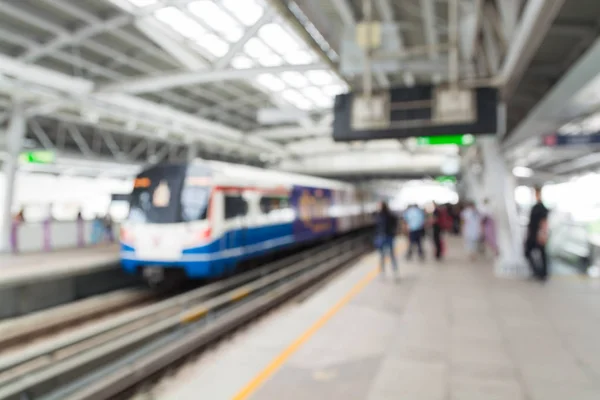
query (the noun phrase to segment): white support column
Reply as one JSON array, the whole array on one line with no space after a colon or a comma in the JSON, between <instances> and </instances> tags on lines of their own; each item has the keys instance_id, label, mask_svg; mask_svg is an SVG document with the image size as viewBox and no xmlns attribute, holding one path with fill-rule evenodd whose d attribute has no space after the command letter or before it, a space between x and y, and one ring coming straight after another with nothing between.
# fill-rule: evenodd
<instances>
[{"instance_id":1,"label":"white support column","mask_svg":"<svg viewBox=\"0 0 600 400\"><path fill-rule=\"evenodd\" d=\"M518 218L516 203L514 197L516 181L502 154L500 144L496 136L478 139L482 152L484 167L484 179L487 195L490 201L489 207L495 222L497 243L500 255L495 267L496 275L506 277L523 277L528 276L529 272L523 253L523 233Z\"/></svg>"},{"instance_id":2,"label":"white support column","mask_svg":"<svg viewBox=\"0 0 600 400\"><path fill-rule=\"evenodd\" d=\"M16 101L13 106L9 126L6 133L7 137L6 145L7 149L7 156L3 166L4 182L4 188L2 202L2 208L0 216L0 252L10 252L10 240L12 220L11 210L15 191L15 181L18 168L18 163L19 153L22 147L23 140L25 133L25 118L23 105L20 101Z\"/></svg>"},{"instance_id":3,"label":"white support column","mask_svg":"<svg viewBox=\"0 0 600 400\"><path fill-rule=\"evenodd\" d=\"M485 197L485 189L479 177L472 168L466 168L464 172L464 195L466 195L466 200L474 202L476 207L479 209L483 208Z\"/></svg>"}]
</instances>

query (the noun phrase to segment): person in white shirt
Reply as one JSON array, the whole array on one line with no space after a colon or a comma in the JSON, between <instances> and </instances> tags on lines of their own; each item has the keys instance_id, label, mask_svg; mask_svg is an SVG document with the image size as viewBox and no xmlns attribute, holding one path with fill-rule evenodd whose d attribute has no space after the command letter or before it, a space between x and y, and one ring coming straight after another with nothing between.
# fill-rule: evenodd
<instances>
[{"instance_id":1,"label":"person in white shirt","mask_svg":"<svg viewBox=\"0 0 600 400\"><path fill-rule=\"evenodd\" d=\"M473 202L469 202L461 214L462 224L462 231L466 249L471 260L474 261L476 256L481 235L481 215L476 209Z\"/></svg>"}]
</instances>

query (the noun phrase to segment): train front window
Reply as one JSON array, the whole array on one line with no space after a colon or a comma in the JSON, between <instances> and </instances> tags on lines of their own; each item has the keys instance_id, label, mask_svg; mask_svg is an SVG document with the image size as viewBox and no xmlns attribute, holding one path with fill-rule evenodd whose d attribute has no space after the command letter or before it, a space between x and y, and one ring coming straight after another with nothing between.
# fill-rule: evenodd
<instances>
[{"instance_id":1,"label":"train front window","mask_svg":"<svg viewBox=\"0 0 600 400\"><path fill-rule=\"evenodd\" d=\"M188 222L207 219L207 217L210 194L210 188L203 186L194 186L185 184L181 194L181 217L183 221Z\"/></svg>"},{"instance_id":2,"label":"train front window","mask_svg":"<svg viewBox=\"0 0 600 400\"><path fill-rule=\"evenodd\" d=\"M180 222L180 200L185 169L178 166L169 166L165 167L155 167L144 172L136 178L130 200L130 210L129 221L136 223L155 223L159 224Z\"/></svg>"}]
</instances>

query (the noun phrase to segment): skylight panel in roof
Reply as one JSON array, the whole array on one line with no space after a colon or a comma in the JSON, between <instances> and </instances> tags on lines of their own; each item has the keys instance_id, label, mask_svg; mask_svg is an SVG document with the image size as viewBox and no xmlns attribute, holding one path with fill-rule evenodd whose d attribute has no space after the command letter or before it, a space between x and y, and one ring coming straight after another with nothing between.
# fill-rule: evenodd
<instances>
[{"instance_id":1,"label":"skylight panel in roof","mask_svg":"<svg viewBox=\"0 0 600 400\"><path fill-rule=\"evenodd\" d=\"M303 94L310 100L314 102L317 106L325 108L327 107L331 107L333 103L333 98L324 94L319 88L313 87L309 87L302 90L302 94Z\"/></svg>"},{"instance_id":2,"label":"skylight panel in roof","mask_svg":"<svg viewBox=\"0 0 600 400\"><path fill-rule=\"evenodd\" d=\"M281 78L287 83L291 86L299 88L304 87L308 84L308 81L303 75L296 71L286 71L281 74Z\"/></svg>"},{"instance_id":3,"label":"skylight panel in roof","mask_svg":"<svg viewBox=\"0 0 600 400\"><path fill-rule=\"evenodd\" d=\"M312 103L297 91L292 89L289 89L282 92L282 98L287 101L299 108L304 109L308 109L312 108Z\"/></svg>"},{"instance_id":4,"label":"skylight panel in roof","mask_svg":"<svg viewBox=\"0 0 600 400\"><path fill-rule=\"evenodd\" d=\"M174 7L166 7L154 12L154 16L160 21L167 25L182 35L190 39L199 40L206 34L206 30L199 24L179 10Z\"/></svg>"},{"instance_id":5,"label":"skylight panel in roof","mask_svg":"<svg viewBox=\"0 0 600 400\"><path fill-rule=\"evenodd\" d=\"M197 41L197 43L212 54L217 57L222 57L227 53L229 49L229 45L224 41L215 35L213 34L206 34L202 39Z\"/></svg>"},{"instance_id":6,"label":"skylight panel in roof","mask_svg":"<svg viewBox=\"0 0 600 400\"><path fill-rule=\"evenodd\" d=\"M273 52L259 39L255 38L251 38L244 46L244 52L251 57L259 59L266 56L273 55Z\"/></svg>"},{"instance_id":7,"label":"skylight panel in roof","mask_svg":"<svg viewBox=\"0 0 600 400\"><path fill-rule=\"evenodd\" d=\"M227 9L235 17L246 26L251 26L258 21L258 19L262 16L264 11L262 6L258 4L255 0L222 0L222 3Z\"/></svg>"},{"instance_id":8,"label":"skylight panel in roof","mask_svg":"<svg viewBox=\"0 0 600 400\"><path fill-rule=\"evenodd\" d=\"M308 64L314 61L314 56L307 51L296 51L285 55L284 58L289 64L296 65Z\"/></svg>"},{"instance_id":9,"label":"skylight panel in roof","mask_svg":"<svg viewBox=\"0 0 600 400\"><path fill-rule=\"evenodd\" d=\"M188 5L188 9L208 26L221 34L229 41L235 41L240 39L243 35L243 31L238 22L220 7L211 1L203 0L193 2Z\"/></svg>"},{"instance_id":10,"label":"skylight panel in roof","mask_svg":"<svg viewBox=\"0 0 600 400\"><path fill-rule=\"evenodd\" d=\"M274 92L278 92L286 88L285 84L282 80L271 74L262 74L257 77L257 82L265 88Z\"/></svg>"},{"instance_id":11,"label":"skylight panel in roof","mask_svg":"<svg viewBox=\"0 0 600 400\"><path fill-rule=\"evenodd\" d=\"M345 90L344 86L337 84L333 84L335 85L329 85L322 88L323 92L328 96L334 97L335 96L344 92Z\"/></svg>"},{"instance_id":12,"label":"skylight panel in roof","mask_svg":"<svg viewBox=\"0 0 600 400\"><path fill-rule=\"evenodd\" d=\"M312 71L307 71L305 75L309 80L312 84L321 86L322 85L327 85L333 83L333 78L330 72L321 70L316 70Z\"/></svg>"},{"instance_id":13,"label":"skylight panel in roof","mask_svg":"<svg viewBox=\"0 0 600 400\"><path fill-rule=\"evenodd\" d=\"M258 35L276 51L281 54L288 54L300 50L302 46L302 44L292 37L281 25L274 23L264 25L259 31Z\"/></svg>"},{"instance_id":14,"label":"skylight panel in roof","mask_svg":"<svg viewBox=\"0 0 600 400\"><path fill-rule=\"evenodd\" d=\"M231 62L231 66L236 69L245 69L250 68L254 66L254 62L249 58L245 56L241 55L237 55L239 56L234 57Z\"/></svg>"},{"instance_id":15,"label":"skylight panel in roof","mask_svg":"<svg viewBox=\"0 0 600 400\"><path fill-rule=\"evenodd\" d=\"M263 66L268 67L272 67L279 66L283 64L283 59L279 56L274 54L270 54L270 55L265 56L258 59L258 63Z\"/></svg>"}]
</instances>

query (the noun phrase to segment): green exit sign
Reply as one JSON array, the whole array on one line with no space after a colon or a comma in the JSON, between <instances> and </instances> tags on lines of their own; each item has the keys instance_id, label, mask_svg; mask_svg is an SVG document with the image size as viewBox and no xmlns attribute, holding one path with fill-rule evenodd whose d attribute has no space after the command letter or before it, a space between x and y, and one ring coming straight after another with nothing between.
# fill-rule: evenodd
<instances>
[{"instance_id":1,"label":"green exit sign","mask_svg":"<svg viewBox=\"0 0 600 400\"><path fill-rule=\"evenodd\" d=\"M439 176L435 178L435 182L436 181L440 183L451 183L455 184L457 181L456 177L454 176Z\"/></svg>"},{"instance_id":2,"label":"green exit sign","mask_svg":"<svg viewBox=\"0 0 600 400\"><path fill-rule=\"evenodd\" d=\"M475 143L475 137L470 134L465 134L461 135L455 135L433 136L426 136L417 138L417 144L421 146L444 145L450 145L467 146L471 145Z\"/></svg>"},{"instance_id":3,"label":"green exit sign","mask_svg":"<svg viewBox=\"0 0 600 400\"><path fill-rule=\"evenodd\" d=\"M56 157L54 151L35 150L33 151L22 152L19 157L19 162L26 164L49 164L54 163Z\"/></svg>"}]
</instances>

